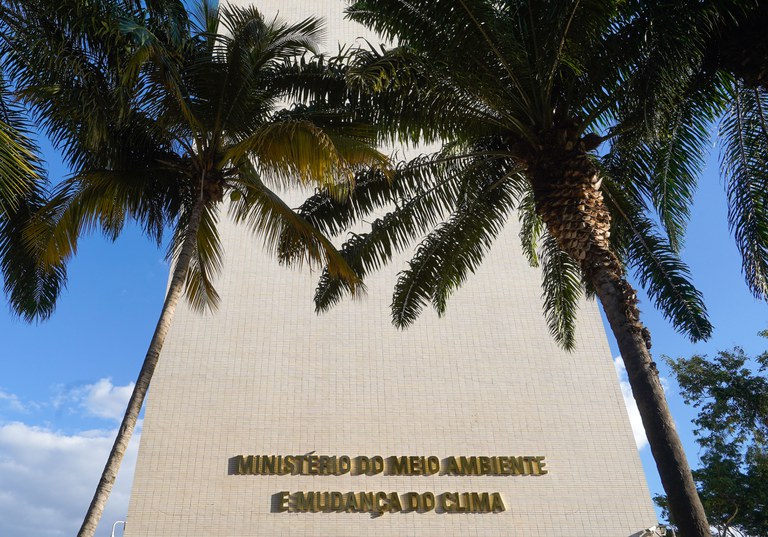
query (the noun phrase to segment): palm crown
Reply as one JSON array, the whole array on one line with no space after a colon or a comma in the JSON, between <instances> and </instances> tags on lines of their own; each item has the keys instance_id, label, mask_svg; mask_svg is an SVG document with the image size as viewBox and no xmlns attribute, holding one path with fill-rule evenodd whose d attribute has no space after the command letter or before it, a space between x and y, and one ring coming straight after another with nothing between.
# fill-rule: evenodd
<instances>
[{"instance_id":1,"label":"palm crown","mask_svg":"<svg viewBox=\"0 0 768 537\"><path fill-rule=\"evenodd\" d=\"M434 0L415 3L395 0L361 0L352 2L347 14L399 44L393 49L357 51L349 80L360 91L359 104L396 141L445 141L442 152L400 165L392 190L375 174L359 184L350 202L341 205L322 192L305 202L301 214L330 233L378 208L396 205L393 211L374 221L369 232L351 236L342 251L360 275L368 274L416 241L421 240L407 268L399 274L392 305L394 323L406 326L430 302L441 314L451 293L474 271L506 221L517 211L520 218L523 247L532 263L542 265L545 311L551 331L566 348L572 347L574 320L580 295L584 292L598 296L617 340L675 519L686 534L708 536L708 526L649 351L650 335L640 321L636 294L624 276L627 266L632 268L660 310L693 339L707 338L711 330L702 300L678 254L698 158L665 120L650 124L642 114L649 104L638 92L650 52L637 28L637 4L630 2L599 1L569 2ZM348 286L328 272L322 278L316 294L316 306L322 310L339 300ZM694 132L717 113L718 103L710 105L691 127ZM663 155L665 165L640 173L628 173ZM604 157L596 150L610 139L612 152Z\"/></svg>"},{"instance_id":2,"label":"palm crown","mask_svg":"<svg viewBox=\"0 0 768 537\"><path fill-rule=\"evenodd\" d=\"M432 2L416 5L397 2L355 2L349 15L402 44L393 50L358 50L350 81L363 92L360 105L395 139L403 141L449 141L440 154L403 165L396 176L394 189L386 189L385 177L373 178L358 187L356 197L372 197L366 207L347 205L327 215L337 223L377 207L397 202L400 208L377 223L369 234L353 236L345 246L348 258L363 275L431 230L443 217L449 219L428 236L397 284L393 306L393 322L402 326L412 322L423 306L431 302L440 313L445 310L447 297L480 262L484 252L515 208L522 221L522 245L532 263L544 266L545 309L553 334L566 348L572 346L574 321L582 280L577 262L586 257L585 245L561 236L559 245L541 219L552 213L549 223L557 227L560 213L542 206L547 196L563 185L563 176L549 166L568 152L589 153L614 135L613 123L631 77L632 58L618 53L625 39L616 20L621 14L611 1L576 6L541 6L523 2L494 3L474 2L466 15L461 2ZM648 206L641 194L653 175L640 185L613 171L612 159L589 158L601 170L600 179L607 209L601 231L607 246L633 268L660 309L694 339L707 337L711 329L700 296L688 280L688 272L666 235L644 211ZM326 276L318 290L317 305L322 310L339 300L344 284ZM305 216L331 233L341 226L325 224L320 195L304 204Z\"/></svg>"},{"instance_id":3,"label":"palm crown","mask_svg":"<svg viewBox=\"0 0 768 537\"><path fill-rule=\"evenodd\" d=\"M198 21L177 21L191 26L170 29L168 19L155 26L126 15L117 22L116 34L131 44L130 55L106 54L93 66L92 47L72 51L72 58L51 57L52 46L36 56L36 62L56 61L58 70L28 69L18 72L25 95L63 149L76 174L62 182L48 207L49 215L29 232L30 240L46 242L46 260L55 266L76 251L78 235L96 226L115 237L128 217L139 221L148 235L160 242L164 229L176 224L170 251L179 251L196 201L204 205L187 288L191 301L199 306L215 304L216 296L210 279L219 266L220 249L215 229L221 200L232 197L230 209L237 221L247 222L269 242L278 233L290 233L292 252L284 248L280 258L330 263L339 276L353 283L357 280L329 242L281 202L268 185L305 185L311 181L341 194L352 181L357 166L384 164L385 158L369 146L373 130L353 121L337 96L329 95L323 84L312 84L321 72L332 69L320 59L300 59L303 54L313 52L323 29L319 20L309 19L294 25L265 22L255 9L222 8L221 12L204 4ZM284 98L302 96L308 104L275 111ZM226 34L217 33L220 22ZM87 69L89 79L79 74Z\"/></svg>"}]
</instances>

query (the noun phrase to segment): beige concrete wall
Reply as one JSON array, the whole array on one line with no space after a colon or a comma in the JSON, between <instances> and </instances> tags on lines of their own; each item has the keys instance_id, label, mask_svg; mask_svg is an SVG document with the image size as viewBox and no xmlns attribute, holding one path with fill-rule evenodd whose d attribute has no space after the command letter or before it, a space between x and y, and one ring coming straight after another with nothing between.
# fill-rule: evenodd
<instances>
[{"instance_id":1,"label":"beige concrete wall","mask_svg":"<svg viewBox=\"0 0 768 537\"><path fill-rule=\"evenodd\" d=\"M656 522L596 304L582 305L576 353L563 353L550 338L541 312L539 274L528 266L520 253L515 222L510 223L479 272L455 295L443 320L429 310L410 330L398 331L390 325L388 307L400 262L370 279L368 296L344 303L326 315L315 316L311 299L318 274L278 267L246 230L224 223L225 270L218 284L223 303L217 315L200 316L180 306L152 386L125 532L127 537L262 536L492 537L513 535L559 537L594 535L628 537ZM371 476L230 476L229 458L239 455L294 455L312 452L322 455L423 455L450 456L545 455L549 474L537 477ZM396 513L377 517L356 513L306 514L272 512L272 497L280 491L380 491L391 492L500 491L508 510L498 514ZM264 12L279 8L286 18L295 19L313 12L338 18L343 1L261 1ZM345 36L363 35L347 26Z\"/></svg>"}]
</instances>

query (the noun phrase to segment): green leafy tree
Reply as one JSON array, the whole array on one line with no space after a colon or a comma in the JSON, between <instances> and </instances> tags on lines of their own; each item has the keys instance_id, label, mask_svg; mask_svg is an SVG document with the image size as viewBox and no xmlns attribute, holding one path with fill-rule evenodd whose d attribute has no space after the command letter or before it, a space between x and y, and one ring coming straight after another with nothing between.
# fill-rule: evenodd
<instances>
[{"instance_id":1,"label":"green leafy tree","mask_svg":"<svg viewBox=\"0 0 768 537\"><path fill-rule=\"evenodd\" d=\"M97 228L116 239L128 218L137 221L149 237L160 243L164 230L173 229L168 252L175 265L162 311L117 437L79 535L93 536L133 430L177 304L183 292L196 309L213 308L219 300L212 282L221 265L222 254L217 227L225 206L234 221L248 226L282 262L321 264L355 290L361 281L325 236L292 210L273 192L274 186L319 186L343 198L359 169L386 166L386 158L371 146L374 130L353 120L342 93L329 91L329 81L340 79L339 67L313 55L324 27L313 17L294 24L265 20L255 8L213 7L204 1L191 19L180 2L94 1L23 1L4 13L13 35L6 53L17 89L68 160L75 173L60 184L49 201L24 229L24 241L32 245L38 265L49 271L62 271L83 234ZM278 104L293 99L301 103L283 110ZM26 314L25 303L17 303L18 310ZM8 279L12 287L26 283Z\"/></svg>"},{"instance_id":2,"label":"green leafy tree","mask_svg":"<svg viewBox=\"0 0 768 537\"><path fill-rule=\"evenodd\" d=\"M711 330L700 295L688 280L688 271L677 255L680 239L672 226L657 226L653 209L663 205L663 217L673 222L686 220L689 193L675 188L696 181L696 166L690 166L685 144L669 144L668 132L653 132L642 118L643 102L638 99L639 73L651 51L635 30L636 3L615 1L557 2L468 0L361 0L352 2L347 15L398 44L395 48L358 50L349 81L359 89L357 104L394 139L403 142L444 142L442 151L401 165L392 184L374 174L359 183L349 203L339 203L322 193L308 199L300 214L328 233L337 233L377 209L396 207L374 222L367 233L353 234L341 250L360 276L366 275L420 240L414 256L397 280L392 305L393 322L406 327L430 304L442 315L450 296L478 266L507 220L519 214L523 248L531 263L542 267L544 308L551 332L566 349L572 348L577 305L584 292L599 298L625 361L630 382L671 508L687 535L708 536L708 525L649 350L651 336L641 322L635 291L625 277L630 268L658 308L681 330L695 340L708 337ZM658 189L654 174L628 174L625 170L643 160L628 150L647 147L636 141L601 159L600 147L627 131L642 134L654 150L667 148L669 189ZM347 286L328 272L322 278L315 297L318 310L323 310L341 299ZM709 114L714 121L719 109L721 96L713 93ZM658 190L661 195L650 199L645 193Z\"/></svg>"},{"instance_id":3,"label":"green leafy tree","mask_svg":"<svg viewBox=\"0 0 768 537\"><path fill-rule=\"evenodd\" d=\"M720 351L712 361L703 356L694 356L687 359L667 360L680 386L684 400L699 411L695 420L697 443L702 447L701 466L693 472L703 503L717 537L741 536L760 537L768 536L768 378L768 352L750 359L740 347L727 351ZM668 517L666 497L660 496L655 499Z\"/></svg>"}]
</instances>

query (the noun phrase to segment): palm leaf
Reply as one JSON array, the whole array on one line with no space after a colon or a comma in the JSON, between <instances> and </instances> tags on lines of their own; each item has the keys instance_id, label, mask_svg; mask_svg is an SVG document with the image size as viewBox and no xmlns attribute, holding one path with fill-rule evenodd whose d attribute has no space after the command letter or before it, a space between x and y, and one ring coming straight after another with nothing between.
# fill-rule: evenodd
<instances>
[{"instance_id":1,"label":"palm leaf","mask_svg":"<svg viewBox=\"0 0 768 537\"><path fill-rule=\"evenodd\" d=\"M328 236L337 236L359 222L377 208L393 205L400 198L404 195L402 186L405 181L397 180L400 176L396 173L388 175L379 169L372 168L357 173L354 182L354 187L348 196L342 199L335 195L328 189L319 190L312 196L308 198L297 208L296 212L314 227Z\"/></svg>"},{"instance_id":2,"label":"palm leaf","mask_svg":"<svg viewBox=\"0 0 768 537\"><path fill-rule=\"evenodd\" d=\"M47 180L38 153L38 149L29 137L29 127L27 122L18 107L11 102L12 97L2 72L0 72L0 220L5 215L17 211L24 199L31 195L40 186L44 186Z\"/></svg>"},{"instance_id":3,"label":"palm leaf","mask_svg":"<svg viewBox=\"0 0 768 537\"><path fill-rule=\"evenodd\" d=\"M40 262L54 265L67 260L76 253L80 236L100 228L110 239L115 240L123 228L126 218L131 218L140 223L146 233L159 244L165 229L178 209L178 199L184 195L179 190L180 185L174 170L144 170L137 169L128 171L102 170L79 174L64 181L58 186L52 197L40 210L40 216L31 222L25 233L31 243L47 244Z\"/></svg>"},{"instance_id":4,"label":"palm leaf","mask_svg":"<svg viewBox=\"0 0 768 537\"><path fill-rule=\"evenodd\" d=\"M334 138L310 121L289 119L264 125L261 129L229 149L222 159L240 162L247 156L256 157L262 176L283 187L302 186L311 183L330 188L349 187L354 179L355 166L370 165L380 166L386 164L387 159L379 152L355 141ZM348 161L347 157L355 160Z\"/></svg>"},{"instance_id":5,"label":"palm leaf","mask_svg":"<svg viewBox=\"0 0 768 537\"><path fill-rule=\"evenodd\" d=\"M0 270L3 274L4 290L11 306L12 311L29 322L48 318L53 312L57 300L66 283L67 272L65 264L60 262L48 264L40 263L41 252L46 245L31 241L25 232L27 224L35 218L40 218L39 210L45 204L44 193L37 185L34 190L16 201L13 210L0 217Z\"/></svg>"},{"instance_id":6,"label":"palm leaf","mask_svg":"<svg viewBox=\"0 0 768 537\"><path fill-rule=\"evenodd\" d=\"M214 286L214 280L220 273L222 267L223 253L217 228L218 220L218 206L207 204L203 209L196 239L196 247L188 268L185 284L185 291L187 299L192 309L201 313L208 311L212 312L218 308L220 297ZM186 236L188 232L189 211L184 211L176 228L173 239L169 247L168 256L172 262L178 258Z\"/></svg>"},{"instance_id":7,"label":"palm leaf","mask_svg":"<svg viewBox=\"0 0 768 537\"><path fill-rule=\"evenodd\" d=\"M545 233L545 226L543 222L536 212L535 207L535 201L532 193L527 193L521 201L518 207L518 217L521 224L519 232L523 253L532 267L537 268L540 264L540 257L538 253L538 244L543 233Z\"/></svg>"},{"instance_id":8,"label":"palm leaf","mask_svg":"<svg viewBox=\"0 0 768 537\"><path fill-rule=\"evenodd\" d=\"M538 255L542 270L542 292L544 314L551 334L556 341L566 350L571 351L575 349L575 337L576 321L580 300L583 294L582 274L579 265L566 253L558 246L556 240L545 232L541 237Z\"/></svg>"},{"instance_id":9,"label":"palm leaf","mask_svg":"<svg viewBox=\"0 0 768 537\"><path fill-rule=\"evenodd\" d=\"M680 259L677 253L670 243L658 230L653 221L647 218L629 195L617 185L605 180L603 187L607 205L611 213L613 224L612 240L615 251L620 252L626 263L634 269L635 276L660 312L693 341L705 340L711 335L712 327L709 321L702 295L692 284L690 270Z\"/></svg>"},{"instance_id":10,"label":"palm leaf","mask_svg":"<svg viewBox=\"0 0 768 537\"><path fill-rule=\"evenodd\" d=\"M352 234L342 247L342 254L362 278L385 265L395 255L404 251L421 238L453 210L460 198L466 175L479 166L475 154L453 157L449 152L430 156L424 156L398 166L393 175L391 190L384 190L363 188L358 196L354 189L348 209L345 219L361 218L371 210L387 202L395 205L385 215L374 220L368 232L361 234ZM346 288L325 272L320 279L315 296L315 303L317 311L325 311L340 300Z\"/></svg>"},{"instance_id":11,"label":"palm leaf","mask_svg":"<svg viewBox=\"0 0 768 537\"><path fill-rule=\"evenodd\" d=\"M712 124L722 111L725 100L720 88L708 86L697 87L694 80L692 88L662 109L657 105L658 118L654 120L650 134L637 137L622 136L613 145L609 161L611 174L615 177L621 176L622 183L632 182L650 199L669 238L671 246L677 251L681 248L699 176L703 170L710 145Z\"/></svg>"},{"instance_id":12,"label":"palm leaf","mask_svg":"<svg viewBox=\"0 0 768 537\"><path fill-rule=\"evenodd\" d=\"M266 248L276 255L280 262L291 265L300 265L307 263L313 266L325 266L333 277L344 280L353 292L364 289L359 277L329 240L320 232L289 207L259 179L255 170L243 170L236 186L241 195L231 203L230 210L236 222L248 223L253 232L263 239Z\"/></svg>"},{"instance_id":13,"label":"palm leaf","mask_svg":"<svg viewBox=\"0 0 768 537\"><path fill-rule=\"evenodd\" d=\"M726 185L729 205L728 222L742 256L743 270L749 288L757 298L768 297L768 92L760 89L752 89L736 82L733 92L733 105L722 123L723 150L722 165L727 178Z\"/></svg>"},{"instance_id":14,"label":"palm leaf","mask_svg":"<svg viewBox=\"0 0 768 537\"><path fill-rule=\"evenodd\" d=\"M477 82L465 87L464 81L455 79L456 72L446 59L423 57L419 52L405 45L391 49L362 48L351 51L351 64L347 78L352 87L358 94L351 97L356 108L367 121L380 126L383 140L404 143L435 143L445 139L457 140L469 133L482 137L493 135L511 124L524 137L532 139L533 135L525 124L512 114L501 115L490 103L505 100ZM492 94L479 97L472 92L482 88Z\"/></svg>"},{"instance_id":15,"label":"palm leaf","mask_svg":"<svg viewBox=\"0 0 768 537\"><path fill-rule=\"evenodd\" d=\"M462 191L465 197L446 222L440 225L423 240L409 263L409 268L400 273L395 287L392 304L392 318L395 325L402 328L414 322L425 305L431 303L440 316L445 313L448 298L465 280L470 272L474 272L479 266L493 241L499 234L510 213L514 208L520 193L519 186L498 161L497 166L502 172L496 181L491 180L483 173L476 177L484 181L471 183L478 191L470 188Z\"/></svg>"}]
</instances>

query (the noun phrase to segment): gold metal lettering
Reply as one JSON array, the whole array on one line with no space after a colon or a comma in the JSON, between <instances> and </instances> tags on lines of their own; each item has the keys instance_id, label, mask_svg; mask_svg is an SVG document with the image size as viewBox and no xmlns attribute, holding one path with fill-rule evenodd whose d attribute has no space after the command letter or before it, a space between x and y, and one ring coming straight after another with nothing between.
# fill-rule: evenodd
<instances>
[{"instance_id":1,"label":"gold metal lettering","mask_svg":"<svg viewBox=\"0 0 768 537\"><path fill-rule=\"evenodd\" d=\"M500 493L496 492L491 495L491 508L493 513L504 512L506 509Z\"/></svg>"},{"instance_id":2,"label":"gold metal lettering","mask_svg":"<svg viewBox=\"0 0 768 537\"><path fill-rule=\"evenodd\" d=\"M459 475L460 470L455 457L450 455L447 460L447 465L446 463L447 468L446 470L449 475Z\"/></svg>"},{"instance_id":3,"label":"gold metal lettering","mask_svg":"<svg viewBox=\"0 0 768 537\"><path fill-rule=\"evenodd\" d=\"M357 496L354 492L350 492L345 495L345 512L359 512L359 505Z\"/></svg>"},{"instance_id":4,"label":"gold metal lettering","mask_svg":"<svg viewBox=\"0 0 768 537\"><path fill-rule=\"evenodd\" d=\"M287 512L289 509L289 491L282 491L278 493L278 512Z\"/></svg>"},{"instance_id":5,"label":"gold metal lettering","mask_svg":"<svg viewBox=\"0 0 768 537\"><path fill-rule=\"evenodd\" d=\"M389 494L389 511L392 513L402 511L402 505L398 494L394 492Z\"/></svg>"},{"instance_id":6,"label":"gold metal lettering","mask_svg":"<svg viewBox=\"0 0 768 537\"><path fill-rule=\"evenodd\" d=\"M386 512L389 510L386 501L387 501L387 497L386 492L380 491L375 494L375 508L378 513Z\"/></svg>"},{"instance_id":7,"label":"gold metal lettering","mask_svg":"<svg viewBox=\"0 0 768 537\"><path fill-rule=\"evenodd\" d=\"M241 455L236 457L236 468L235 475L250 475L254 474L254 456L252 455L246 457Z\"/></svg>"},{"instance_id":8,"label":"gold metal lettering","mask_svg":"<svg viewBox=\"0 0 768 537\"><path fill-rule=\"evenodd\" d=\"M527 456L522 458L525 462L526 467L527 471L527 475L536 475L535 472L533 462L535 459L535 457L531 457Z\"/></svg>"},{"instance_id":9,"label":"gold metal lettering","mask_svg":"<svg viewBox=\"0 0 768 537\"><path fill-rule=\"evenodd\" d=\"M501 456L497 458L498 462L499 472L500 475L510 475L509 461L508 457Z\"/></svg>"},{"instance_id":10,"label":"gold metal lettering","mask_svg":"<svg viewBox=\"0 0 768 537\"><path fill-rule=\"evenodd\" d=\"M367 475L373 475L382 473L384 469L384 462L383 457L377 455L372 458L370 462L371 464L370 473Z\"/></svg>"},{"instance_id":11,"label":"gold metal lettering","mask_svg":"<svg viewBox=\"0 0 768 537\"><path fill-rule=\"evenodd\" d=\"M370 467L370 459L365 456L357 456L358 466L356 475L368 474Z\"/></svg>"},{"instance_id":12,"label":"gold metal lettering","mask_svg":"<svg viewBox=\"0 0 768 537\"><path fill-rule=\"evenodd\" d=\"M523 457L509 457L511 473L511 475L525 475L525 468L524 466Z\"/></svg>"},{"instance_id":13,"label":"gold metal lettering","mask_svg":"<svg viewBox=\"0 0 768 537\"><path fill-rule=\"evenodd\" d=\"M274 456L261 456L262 466L262 474L267 475L274 475L276 472L276 461Z\"/></svg>"},{"instance_id":14,"label":"gold metal lettering","mask_svg":"<svg viewBox=\"0 0 768 537\"><path fill-rule=\"evenodd\" d=\"M438 457L434 456L430 456L427 460L426 468L428 475L432 475L438 472L440 468L440 461Z\"/></svg>"},{"instance_id":15,"label":"gold metal lettering","mask_svg":"<svg viewBox=\"0 0 768 537\"><path fill-rule=\"evenodd\" d=\"M361 492L359 495L360 499L359 504L360 504L359 508L361 512L371 512L374 507L374 496L372 492Z\"/></svg>"},{"instance_id":16,"label":"gold metal lettering","mask_svg":"<svg viewBox=\"0 0 768 537\"><path fill-rule=\"evenodd\" d=\"M283 461L286 473L289 474L294 474L296 470L296 457L289 455L284 457Z\"/></svg>"},{"instance_id":17,"label":"gold metal lettering","mask_svg":"<svg viewBox=\"0 0 768 537\"><path fill-rule=\"evenodd\" d=\"M488 493L473 493L476 512L484 513L491 512L490 498Z\"/></svg>"},{"instance_id":18,"label":"gold metal lettering","mask_svg":"<svg viewBox=\"0 0 768 537\"><path fill-rule=\"evenodd\" d=\"M407 467L408 463L407 461L407 457L403 456L399 457L391 456L393 457L389 457L390 465L390 475L406 475Z\"/></svg>"},{"instance_id":19,"label":"gold metal lettering","mask_svg":"<svg viewBox=\"0 0 768 537\"><path fill-rule=\"evenodd\" d=\"M306 457L307 463L307 473L310 475L318 475L318 470L319 456L315 455L310 455Z\"/></svg>"},{"instance_id":20,"label":"gold metal lettering","mask_svg":"<svg viewBox=\"0 0 768 537\"><path fill-rule=\"evenodd\" d=\"M409 464L408 467L408 475L418 475L421 471L421 461L420 457L416 456L410 456L408 459Z\"/></svg>"},{"instance_id":21,"label":"gold metal lettering","mask_svg":"<svg viewBox=\"0 0 768 537\"><path fill-rule=\"evenodd\" d=\"M461 471L460 475L479 475L479 470L477 461L477 457L468 457L462 456L459 458L461 467Z\"/></svg>"},{"instance_id":22,"label":"gold metal lettering","mask_svg":"<svg viewBox=\"0 0 768 537\"><path fill-rule=\"evenodd\" d=\"M460 507L459 512L470 512L470 495L467 493L463 493L460 497L459 504L460 502ZM461 499L463 499L463 507L462 504Z\"/></svg>"},{"instance_id":23,"label":"gold metal lettering","mask_svg":"<svg viewBox=\"0 0 768 537\"><path fill-rule=\"evenodd\" d=\"M453 495L449 492L447 492L442 495L441 504L442 509L447 512L455 512L455 508L456 508L455 504L453 500Z\"/></svg>"},{"instance_id":24,"label":"gold metal lettering","mask_svg":"<svg viewBox=\"0 0 768 537\"><path fill-rule=\"evenodd\" d=\"M491 463L490 458L485 456L478 457L479 463L479 470L481 475L489 475L491 472Z\"/></svg>"},{"instance_id":25,"label":"gold metal lettering","mask_svg":"<svg viewBox=\"0 0 768 537\"><path fill-rule=\"evenodd\" d=\"M278 456L277 459L277 471L278 475L285 475L291 473L286 464L286 457Z\"/></svg>"},{"instance_id":26,"label":"gold metal lettering","mask_svg":"<svg viewBox=\"0 0 768 537\"><path fill-rule=\"evenodd\" d=\"M405 501L406 509L410 511L417 511L419 508L419 494L415 492L409 492L405 494Z\"/></svg>"},{"instance_id":27,"label":"gold metal lettering","mask_svg":"<svg viewBox=\"0 0 768 537\"><path fill-rule=\"evenodd\" d=\"M338 471L337 475L345 474L350 472L351 468L351 461L350 457L345 455L340 457L338 461Z\"/></svg>"},{"instance_id":28,"label":"gold metal lettering","mask_svg":"<svg viewBox=\"0 0 768 537\"><path fill-rule=\"evenodd\" d=\"M297 512L308 512L311 508L313 493L297 492L295 495L295 508Z\"/></svg>"},{"instance_id":29,"label":"gold metal lettering","mask_svg":"<svg viewBox=\"0 0 768 537\"><path fill-rule=\"evenodd\" d=\"M318 475L328 475L329 457L327 456L318 456Z\"/></svg>"}]
</instances>

